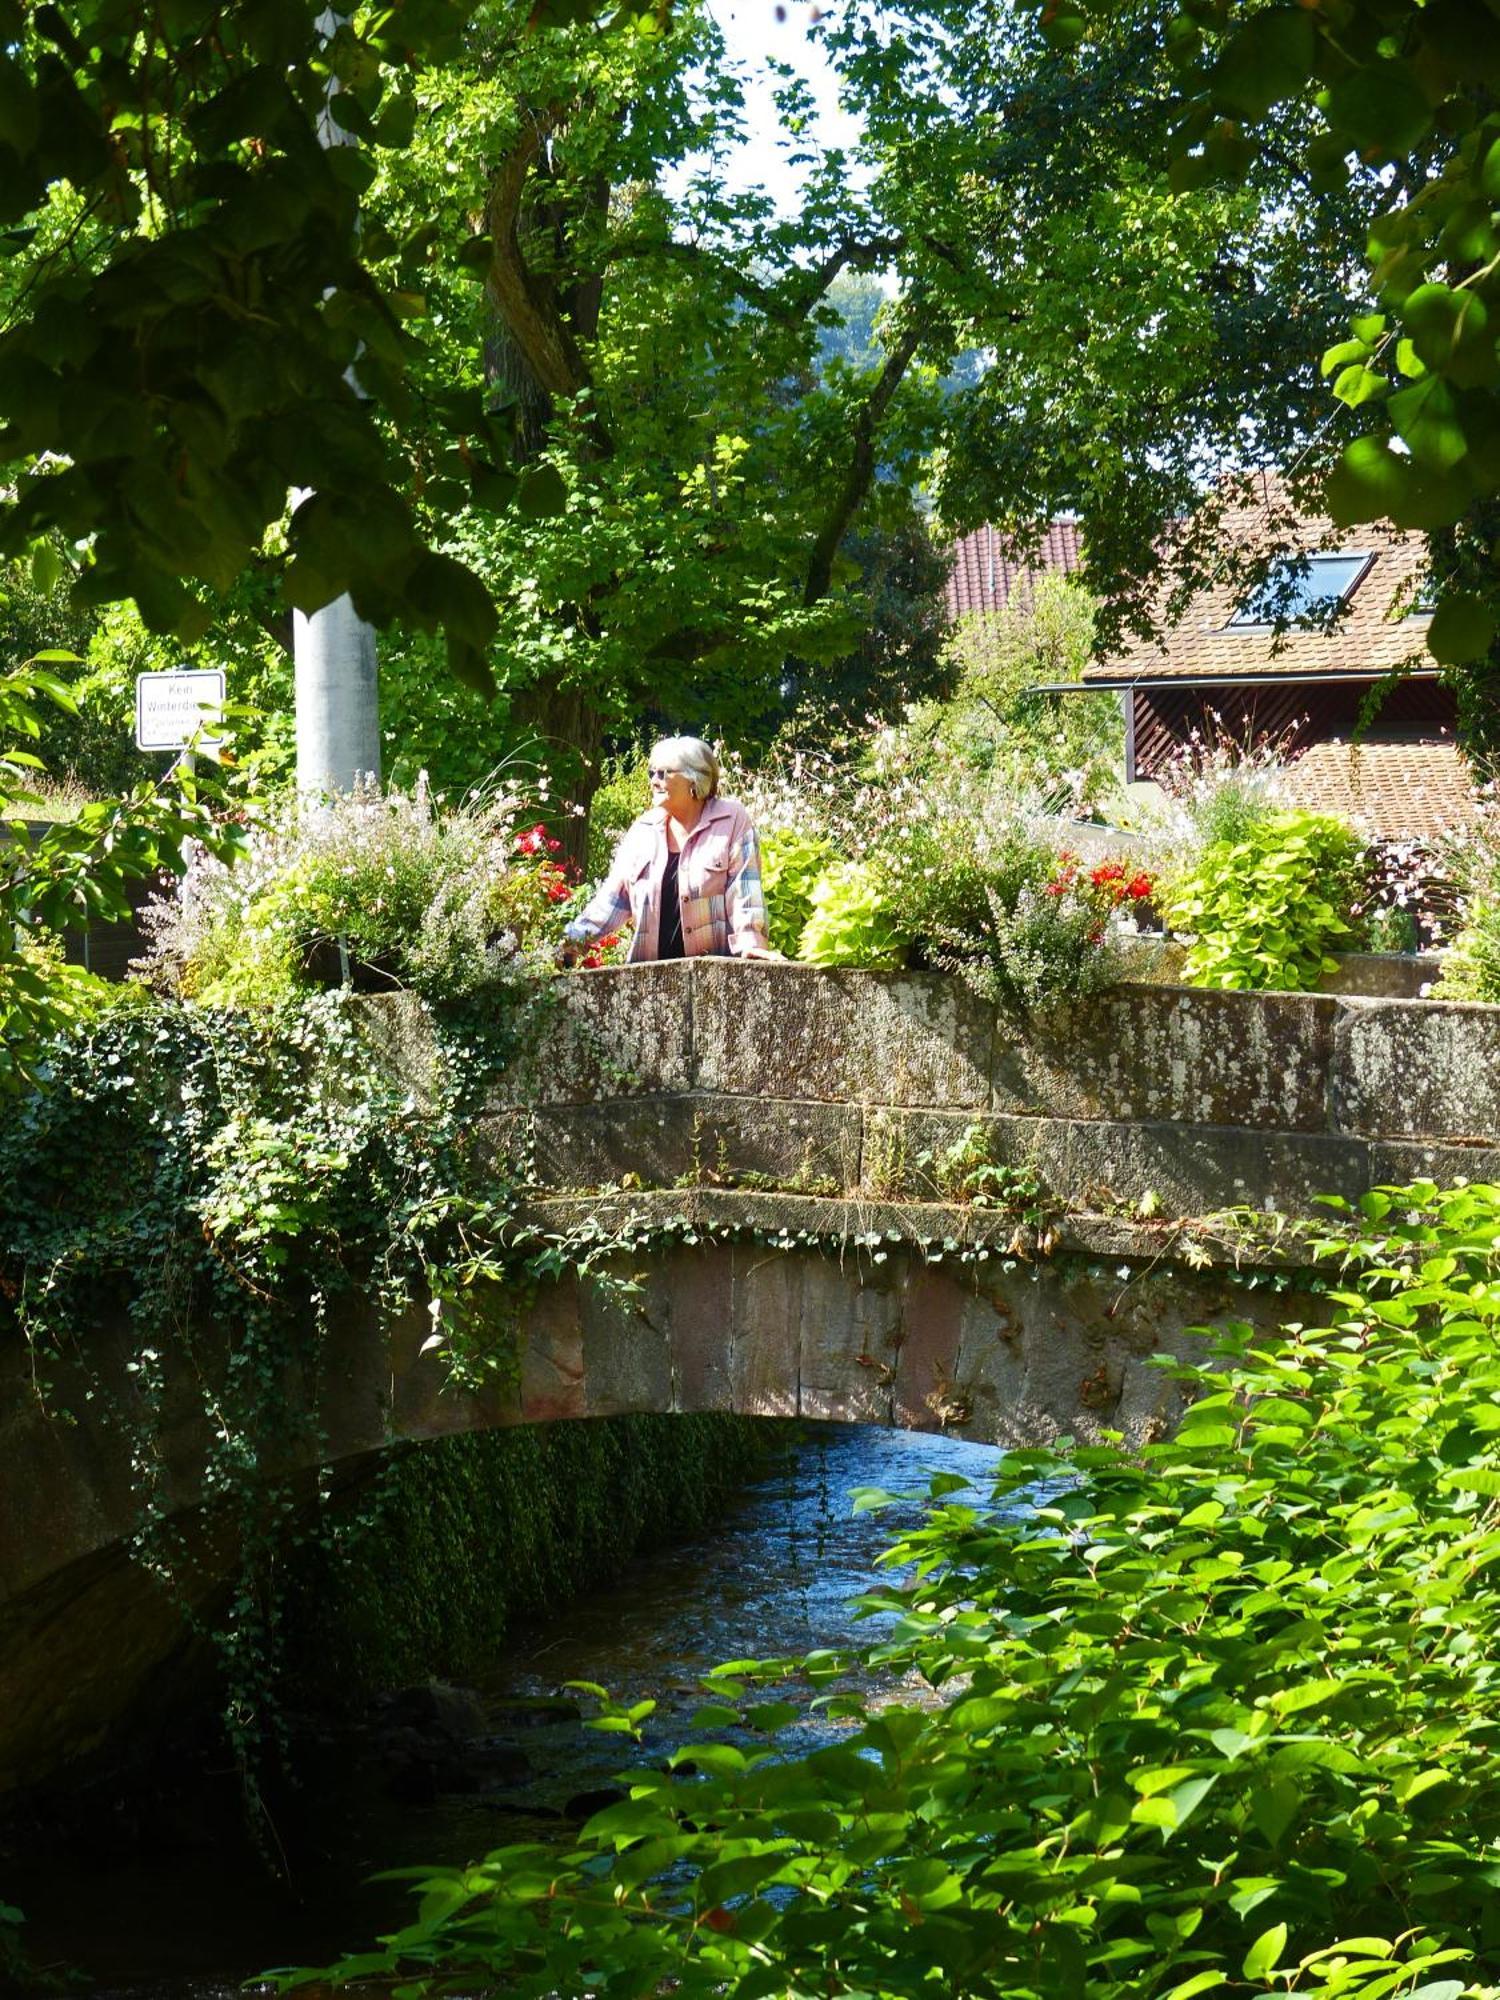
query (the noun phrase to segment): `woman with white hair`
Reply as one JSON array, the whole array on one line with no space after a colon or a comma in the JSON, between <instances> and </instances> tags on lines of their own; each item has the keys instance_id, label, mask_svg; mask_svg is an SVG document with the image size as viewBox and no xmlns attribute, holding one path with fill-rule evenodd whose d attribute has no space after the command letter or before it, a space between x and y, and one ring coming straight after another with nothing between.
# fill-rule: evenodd
<instances>
[{"instance_id":1,"label":"woman with white hair","mask_svg":"<svg viewBox=\"0 0 1500 2000\"><path fill-rule=\"evenodd\" d=\"M710 745L695 737L683 736L658 741L650 753L648 772L653 805L625 832L603 883L581 915L566 927L562 961L571 965L579 947L630 922L634 927L629 962L708 955L766 959L780 956L769 948L758 842L746 809L719 794L720 764Z\"/></svg>"}]
</instances>

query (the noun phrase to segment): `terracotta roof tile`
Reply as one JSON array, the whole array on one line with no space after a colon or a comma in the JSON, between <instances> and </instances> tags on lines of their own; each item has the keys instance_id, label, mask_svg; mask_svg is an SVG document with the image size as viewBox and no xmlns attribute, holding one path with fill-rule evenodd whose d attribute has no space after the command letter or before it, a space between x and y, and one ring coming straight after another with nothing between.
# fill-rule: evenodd
<instances>
[{"instance_id":1,"label":"terracotta roof tile","mask_svg":"<svg viewBox=\"0 0 1500 2000\"><path fill-rule=\"evenodd\" d=\"M1061 519L1052 521L1035 551L1018 560L1013 543L993 526L983 527L961 538L954 546L952 567L946 588L947 606L950 618L1003 610L1014 593L1028 600L1037 575L1052 571L1073 572L1081 566L1080 528L1076 520Z\"/></svg>"},{"instance_id":2,"label":"terracotta roof tile","mask_svg":"<svg viewBox=\"0 0 1500 2000\"><path fill-rule=\"evenodd\" d=\"M1393 616L1393 607L1410 602L1427 557L1424 539L1380 524L1341 530L1325 519L1304 516L1286 533L1286 503L1277 480L1257 478L1252 490L1265 492L1264 504L1243 504L1226 511L1222 528L1225 548L1244 555L1291 545L1311 553L1365 552L1374 558L1349 595L1345 610L1330 632L1289 629L1278 637L1269 627L1229 627L1229 621L1243 600L1246 586L1230 572L1195 596L1184 616L1161 642L1139 644L1084 671L1083 679L1127 675L1140 679L1255 678L1265 674L1378 675L1411 659L1430 672L1434 665L1424 648L1426 618ZM1282 534L1274 536L1268 522L1277 504Z\"/></svg>"},{"instance_id":3,"label":"terracotta roof tile","mask_svg":"<svg viewBox=\"0 0 1500 2000\"><path fill-rule=\"evenodd\" d=\"M1356 745L1331 741L1314 745L1286 769L1276 788L1287 803L1349 817L1380 839L1429 839L1462 826L1476 815L1469 766L1452 742L1364 742Z\"/></svg>"}]
</instances>

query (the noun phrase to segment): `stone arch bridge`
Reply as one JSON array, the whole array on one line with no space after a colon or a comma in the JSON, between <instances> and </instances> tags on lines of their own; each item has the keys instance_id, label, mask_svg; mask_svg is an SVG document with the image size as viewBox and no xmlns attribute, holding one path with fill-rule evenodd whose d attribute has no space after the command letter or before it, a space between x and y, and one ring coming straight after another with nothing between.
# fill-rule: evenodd
<instances>
[{"instance_id":1,"label":"stone arch bridge","mask_svg":"<svg viewBox=\"0 0 1500 2000\"><path fill-rule=\"evenodd\" d=\"M1376 1183L1500 1175L1500 1008L1341 996L1221 994L1138 984L1051 1014L1023 1035L952 979L698 961L571 978L543 1064L495 1081L477 1145L534 1147L541 1219L623 1243L613 1265L636 1289L554 1287L527 1316L516 1374L471 1396L446 1392L424 1312L384 1328L373 1310L345 1313L323 1354L318 1457L351 1466L395 1442L496 1425L574 1420L632 1411L725 1411L944 1430L1005 1444L1117 1430L1139 1439L1172 1423L1178 1391L1157 1360L1201 1349L1199 1328L1232 1318L1263 1324L1295 1312L1296 1250L1246 1252L1211 1216L1242 1205L1304 1216L1318 1192L1355 1194ZM0 1357L0 1791L29 1782L95 1731L171 1646L179 1614L168 1602L142 1614L140 1570L127 1553L139 1511L126 1442L97 1412L134 1391L109 1343L90 1356L91 1387L59 1378L53 1415L39 1411L22 1353ZM421 1100L433 1061L421 1011L398 996L365 1004L367 1032ZM187 1525L197 1518L205 1439L187 1396L177 1423L168 1378L163 1489ZM1047 1189L1028 1217L955 1197L976 1160Z\"/></svg>"}]
</instances>

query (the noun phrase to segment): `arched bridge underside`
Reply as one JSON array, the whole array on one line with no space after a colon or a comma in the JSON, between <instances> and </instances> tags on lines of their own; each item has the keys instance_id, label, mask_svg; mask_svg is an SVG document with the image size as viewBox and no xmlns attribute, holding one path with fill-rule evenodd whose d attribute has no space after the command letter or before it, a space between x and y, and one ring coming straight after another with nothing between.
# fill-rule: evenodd
<instances>
[{"instance_id":1,"label":"arched bridge underside","mask_svg":"<svg viewBox=\"0 0 1500 2000\"><path fill-rule=\"evenodd\" d=\"M520 1320L514 1360L473 1393L453 1393L421 1310L390 1327L370 1308L345 1310L323 1345L315 1422L287 1435L277 1463L291 1475L358 1463L398 1442L487 1427L653 1411L715 1411L944 1430L1005 1445L1116 1429L1137 1440L1169 1429L1180 1404L1169 1360L1203 1350L1202 1326L1315 1315L1316 1302L1295 1296L1297 1252L1243 1254L1201 1219L1236 1203L1307 1213L1314 1194L1414 1178L1500 1174L1500 1009L1310 995L1205 994L1151 986L1125 988L1018 1032L951 980L700 962L571 979L544 1063L496 1080L480 1141L511 1150L524 1127L545 1183L537 1214L561 1228L590 1224L612 1245L608 1284L545 1289ZM102 1335L74 1376L59 1366L49 1413L38 1406L23 1353L0 1354L0 1791L33 1781L104 1729L180 1636L181 1608L129 1556L142 1504L126 1428L110 1417L134 1399L124 1346ZM205 1596L225 1570L228 1528L200 1508L207 1445L196 1396L175 1401L169 1372L156 1503L186 1541ZM996 1165L1028 1168L1050 1191L1030 1220L940 1199L943 1155L961 1140ZM420 1010L400 999L368 1003L368 1032L421 1097L432 1059ZM480 1305L501 1323L511 1302L496 1293Z\"/></svg>"}]
</instances>

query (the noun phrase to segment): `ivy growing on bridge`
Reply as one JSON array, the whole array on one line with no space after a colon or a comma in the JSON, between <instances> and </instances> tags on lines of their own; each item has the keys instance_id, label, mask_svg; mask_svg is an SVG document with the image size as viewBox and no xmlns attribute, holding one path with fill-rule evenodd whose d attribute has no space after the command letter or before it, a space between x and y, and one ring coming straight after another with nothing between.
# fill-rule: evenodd
<instances>
[{"instance_id":1,"label":"ivy growing on bridge","mask_svg":"<svg viewBox=\"0 0 1500 2000\"><path fill-rule=\"evenodd\" d=\"M308 1506L327 1478L295 1469L317 1464L325 1437L325 1356L341 1313L375 1307L385 1325L425 1305L453 1377L470 1383L513 1364L512 1328L541 1281L591 1266L600 1246L545 1234L522 1219L523 1161L475 1142L475 1121L491 1078L532 1046L551 1013L545 989L528 982L510 989L510 1005L433 1016L420 1096L373 1030L371 1012L349 993L322 994L268 1011L189 1009L129 1000L54 1047L47 1087L19 1101L0 1129L0 1283L11 1337L28 1344L36 1396L60 1421L77 1412L80 1395L126 1443L138 1509L135 1549L217 1647L227 1670L229 1731L252 1789L279 1646L277 1601L267 1584L289 1539L309 1534ZM228 1616L198 1573L204 1539L179 1514L199 1486L209 1533L239 1548ZM187 1427L201 1436L202 1467L169 1462L171 1439Z\"/></svg>"}]
</instances>

